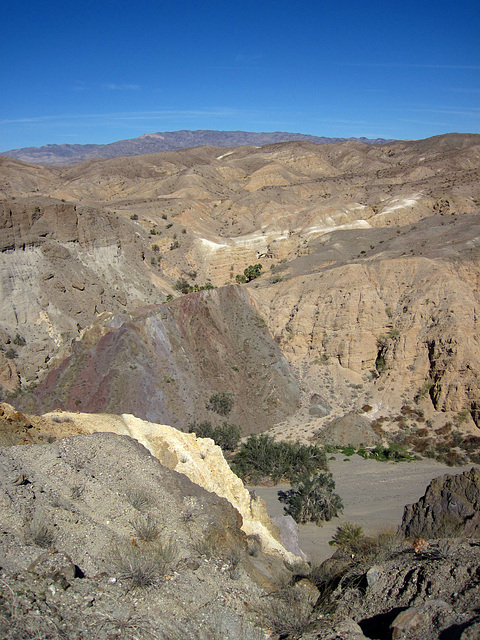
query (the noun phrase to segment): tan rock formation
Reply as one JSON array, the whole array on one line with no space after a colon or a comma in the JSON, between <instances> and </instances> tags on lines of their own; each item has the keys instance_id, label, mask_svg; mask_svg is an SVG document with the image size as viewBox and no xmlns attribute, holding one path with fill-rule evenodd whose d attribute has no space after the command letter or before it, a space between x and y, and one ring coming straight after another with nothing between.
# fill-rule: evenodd
<instances>
[{"instance_id":1,"label":"tan rock formation","mask_svg":"<svg viewBox=\"0 0 480 640\"><path fill-rule=\"evenodd\" d=\"M220 448L209 438L198 438L192 433L183 433L167 425L154 424L126 414L119 416L104 414L92 414L61 412L55 412L44 416L48 418L67 419L85 433L112 432L121 435L129 435L141 443L165 466L185 475L194 483L226 499L238 510L243 519L242 529L248 535L259 535L265 552L280 555L290 562L298 561L298 557L287 551L279 541L279 531L269 518L264 501L257 497L252 497L239 478L232 472L225 459Z\"/></svg>"}]
</instances>

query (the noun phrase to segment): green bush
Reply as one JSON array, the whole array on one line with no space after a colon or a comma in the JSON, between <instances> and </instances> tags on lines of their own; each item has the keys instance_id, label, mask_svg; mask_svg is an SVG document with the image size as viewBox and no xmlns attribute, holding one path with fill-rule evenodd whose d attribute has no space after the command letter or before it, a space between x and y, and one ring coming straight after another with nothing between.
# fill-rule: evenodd
<instances>
[{"instance_id":1,"label":"green bush","mask_svg":"<svg viewBox=\"0 0 480 640\"><path fill-rule=\"evenodd\" d=\"M189 433L195 433L197 437L206 438L210 438L225 451L234 451L238 444L241 437L241 433L240 429L237 425L228 423L225 420L220 426L213 427L210 421L204 421L206 422L198 423L194 422L189 425Z\"/></svg>"},{"instance_id":2,"label":"green bush","mask_svg":"<svg viewBox=\"0 0 480 640\"><path fill-rule=\"evenodd\" d=\"M315 445L304 445L300 443L276 442L274 438L267 434L253 434L243 443L232 461L232 468L236 474L246 481L254 483L262 478L269 478L275 483L285 480L302 473L313 473L327 468L326 456L323 449Z\"/></svg>"},{"instance_id":3,"label":"green bush","mask_svg":"<svg viewBox=\"0 0 480 640\"><path fill-rule=\"evenodd\" d=\"M330 520L343 510L343 504L338 494L334 493L335 484L331 473L323 473L309 474L305 473L291 479L291 489L287 491L278 491L279 502L285 503L284 511L293 517L296 522L302 524L310 521L314 521L317 525Z\"/></svg>"},{"instance_id":4,"label":"green bush","mask_svg":"<svg viewBox=\"0 0 480 640\"><path fill-rule=\"evenodd\" d=\"M333 537L329 544L333 546L343 547L348 546L364 537L363 530L361 526L353 524L350 522L346 522L337 528L336 532Z\"/></svg>"},{"instance_id":5,"label":"green bush","mask_svg":"<svg viewBox=\"0 0 480 640\"><path fill-rule=\"evenodd\" d=\"M233 407L234 401L231 393L224 392L220 392L210 396L209 400L206 406L207 409L213 411L218 414L223 416L227 416L231 411Z\"/></svg>"}]
</instances>

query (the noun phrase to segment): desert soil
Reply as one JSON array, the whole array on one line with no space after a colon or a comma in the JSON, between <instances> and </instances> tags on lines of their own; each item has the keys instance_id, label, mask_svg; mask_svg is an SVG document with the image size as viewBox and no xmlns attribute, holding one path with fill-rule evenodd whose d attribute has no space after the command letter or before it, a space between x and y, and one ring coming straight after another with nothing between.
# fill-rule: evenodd
<instances>
[{"instance_id":1,"label":"desert soil","mask_svg":"<svg viewBox=\"0 0 480 640\"><path fill-rule=\"evenodd\" d=\"M328 464L335 480L336 490L343 502L344 510L340 517L336 518L320 527L312 523L299 526L299 546L312 560L321 561L332 555L336 549L328 544L339 525L347 521L362 525L365 534L374 534L384 530L395 529L400 525L405 505L418 501L424 494L427 486L433 478L446 474L457 474L478 465L470 465L463 467L449 467L433 460L423 459L419 461L394 463L363 459L359 455L354 455L347 459L341 454L337 454ZM290 485L278 485L274 487L254 486L256 493L266 501L268 512L271 517L283 515L283 506L277 499L278 490L287 490Z\"/></svg>"}]
</instances>

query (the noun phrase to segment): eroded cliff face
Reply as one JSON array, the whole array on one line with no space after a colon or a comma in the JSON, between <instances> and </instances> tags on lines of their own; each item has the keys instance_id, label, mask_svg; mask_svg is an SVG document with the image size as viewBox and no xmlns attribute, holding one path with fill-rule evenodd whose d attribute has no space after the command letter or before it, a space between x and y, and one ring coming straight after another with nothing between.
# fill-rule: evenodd
<instances>
[{"instance_id":1,"label":"eroded cliff face","mask_svg":"<svg viewBox=\"0 0 480 640\"><path fill-rule=\"evenodd\" d=\"M219 423L222 419L239 425L244 433L262 431L298 409L300 394L298 385L277 343L271 338L263 320L251 304L245 290L236 286L194 293L164 305L144 309L135 314L105 314L77 341L72 343L69 354L53 363L46 378L30 396L19 400L18 404L35 413L57 408L95 412L133 412L139 417L153 421L168 423L186 432L189 422L207 420ZM221 417L206 408L210 396L219 392L231 393L233 407L230 415Z\"/></svg>"},{"instance_id":2,"label":"eroded cliff face","mask_svg":"<svg viewBox=\"0 0 480 640\"><path fill-rule=\"evenodd\" d=\"M145 264L142 243L125 222L114 214L100 213L92 207L84 207L43 198L35 198L20 202L0 201L0 295L5 302L0 315L0 338L3 344L10 345L18 332L25 341L28 348L16 347L15 363L25 384L41 376L49 359L56 355L101 313L107 309L112 312L160 301L161 282L157 279L154 283Z\"/></svg>"},{"instance_id":3,"label":"eroded cliff face","mask_svg":"<svg viewBox=\"0 0 480 640\"><path fill-rule=\"evenodd\" d=\"M166 467L187 476L193 483L227 500L240 513L242 520L241 528L246 534L259 536L263 548L266 552L278 555L290 562L298 561L297 557L287 551L279 541L280 535L278 529L269 518L264 501L258 497L253 497L240 480L231 470L220 448L209 438L197 438L194 433L183 433L168 425L155 424L140 419L132 415L91 414L64 412L55 412L44 417L49 420L56 419L60 432L62 422L67 424L67 428L71 433L72 427L84 433L110 432L132 437L143 445Z\"/></svg>"},{"instance_id":4,"label":"eroded cliff face","mask_svg":"<svg viewBox=\"0 0 480 640\"><path fill-rule=\"evenodd\" d=\"M337 236L317 246L317 251L294 262L282 273L284 280L273 287L250 289L272 333L305 385L335 405L335 399L346 409L359 409L365 401L374 406L376 416L397 410L403 402L422 399L437 411L460 412L466 410L479 427L478 399L480 392L480 345L478 329L480 314L480 229L478 216L451 217L444 219L430 219L399 231L370 233L350 247ZM357 251L357 257L350 260L349 252ZM404 236L400 252L399 234Z\"/></svg>"}]
</instances>

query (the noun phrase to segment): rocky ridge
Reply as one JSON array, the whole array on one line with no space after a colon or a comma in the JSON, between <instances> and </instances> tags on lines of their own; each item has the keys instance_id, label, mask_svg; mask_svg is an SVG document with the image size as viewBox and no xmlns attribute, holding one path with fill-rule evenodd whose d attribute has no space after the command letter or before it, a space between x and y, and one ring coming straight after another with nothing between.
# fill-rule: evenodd
<instances>
[{"instance_id":1,"label":"rocky ridge","mask_svg":"<svg viewBox=\"0 0 480 640\"><path fill-rule=\"evenodd\" d=\"M32 147L2 152L0 154L28 162L51 165L73 164L93 158L112 158L120 156L130 156L161 152L204 145L210 145L220 147L233 147L249 145L260 146L280 142L295 140L303 140L318 144L326 144L346 140L342 138L330 138L287 132L258 133L239 131L218 131L199 130L195 131L160 132L145 134L137 138L101 145L96 144L76 145L68 144L58 145L52 144L41 147ZM364 138L358 139L365 144L384 143L391 141L382 139L371 140Z\"/></svg>"}]
</instances>

